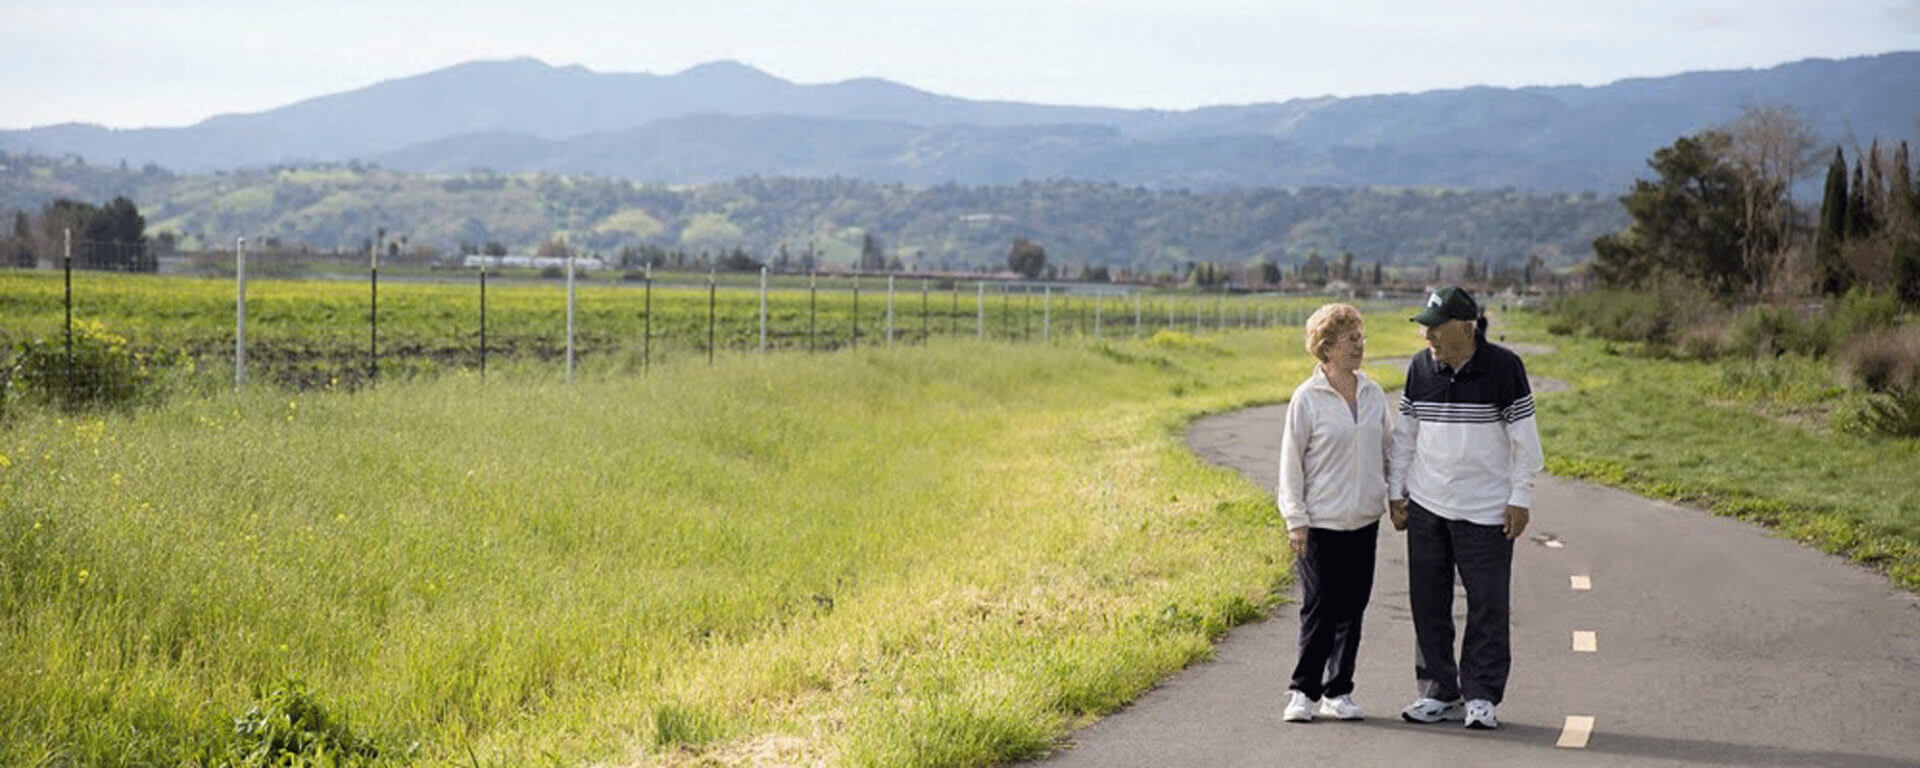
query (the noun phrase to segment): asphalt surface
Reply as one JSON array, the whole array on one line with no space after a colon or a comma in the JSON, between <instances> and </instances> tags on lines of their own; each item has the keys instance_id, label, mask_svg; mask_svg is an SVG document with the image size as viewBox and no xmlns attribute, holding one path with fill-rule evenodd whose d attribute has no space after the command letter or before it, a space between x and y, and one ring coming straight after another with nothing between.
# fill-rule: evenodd
<instances>
[{"instance_id":1,"label":"asphalt surface","mask_svg":"<svg viewBox=\"0 0 1920 768\"><path fill-rule=\"evenodd\" d=\"M1512 601L1513 668L1498 731L1467 731L1458 723L1419 725L1402 722L1397 712L1415 697L1404 537L1383 521L1375 588L1364 626L1355 697L1369 712L1363 722L1285 723L1280 718L1299 625L1294 602L1227 635L1213 659L1180 673L1119 712L1073 734L1067 747L1041 763L1049 768L1151 766L1846 766L1860 768L1920 767L1920 598L1896 589L1880 576L1735 520L1588 484L1544 476L1538 482L1532 523L1515 554ZM1267 490L1274 488L1283 405L1203 418L1189 432L1190 446L1209 461L1239 470ZM1571 717L1593 718L1584 747L1562 747ZM1592 632L1593 652L1575 651L1575 632ZM1464 593L1456 590L1457 625L1464 627ZM1576 590L1577 576L1586 576L1590 589Z\"/></svg>"}]
</instances>

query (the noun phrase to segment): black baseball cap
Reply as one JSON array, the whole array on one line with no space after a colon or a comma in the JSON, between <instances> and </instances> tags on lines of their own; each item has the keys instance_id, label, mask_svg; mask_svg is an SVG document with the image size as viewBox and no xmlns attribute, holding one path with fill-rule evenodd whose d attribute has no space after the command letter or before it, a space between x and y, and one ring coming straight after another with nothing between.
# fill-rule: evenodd
<instances>
[{"instance_id":1,"label":"black baseball cap","mask_svg":"<svg viewBox=\"0 0 1920 768\"><path fill-rule=\"evenodd\" d=\"M1477 320L1480 315L1479 305L1465 289L1455 286L1443 286L1433 291L1428 298L1424 310L1410 320L1429 326L1434 326L1450 320Z\"/></svg>"}]
</instances>

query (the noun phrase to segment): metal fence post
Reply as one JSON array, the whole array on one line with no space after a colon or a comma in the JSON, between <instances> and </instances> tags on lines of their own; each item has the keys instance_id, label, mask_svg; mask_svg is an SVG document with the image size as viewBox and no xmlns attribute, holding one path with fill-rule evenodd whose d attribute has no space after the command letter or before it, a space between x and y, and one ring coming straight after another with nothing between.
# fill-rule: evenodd
<instances>
[{"instance_id":1,"label":"metal fence post","mask_svg":"<svg viewBox=\"0 0 1920 768\"><path fill-rule=\"evenodd\" d=\"M985 281L981 281L977 283L977 297L976 308L977 312L976 323L977 338L984 341L984 289Z\"/></svg>"},{"instance_id":2,"label":"metal fence post","mask_svg":"<svg viewBox=\"0 0 1920 768\"><path fill-rule=\"evenodd\" d=\"M885 339L888 346L892 345L894 341L894 316L895 294L895 281L894 276L890 274L887 280L887 297L885 323Z\"/></svg>"},{"instance_id":3,"label":"metal fence post","mask_svg":"<svg viewBox=\"0 0 1920 768\"><path fill-rule=\"evenodd\" d=\"M487 351L486 332L486 265L482 261L479 272L479 369L480 377L484 382L486 373L486 356Z\"/></svg>"},{"instance_id":4,"label":"metal fence post","mask_svg":"<svg viewBox=\"0 0 1920 768\"><path fill-rule=\"evenodd\" d=\"M242 389L246 381L246 306L245 237L236 239L236 317L235 376L236 390Z\"/></svg>"},{"instance_id":5,"label":"metal fence post","mask_svg":"<svg viewBox=\"0 0 1920 768\"><path fill-rule=\"evenodd\" d=\"M1043 288L1043 341L1050 341L1051 337L1051 285L1048 285Z\"/></svg>"},{"instance_id":6,"label":"metal fence post","mask_svg":"<svg viewBox=\"0 0 1920 768\"><path fill-rule=\"evenodd\" d=\"M808 353L815 352L816 317L817 311L817 274L810 272L809 277L809 305L807 341Z\"/></svg>"},{"instance_id":7,"label":"metal fence post","mask_svg":"<svg viewBox=\"0 0 1920 768\"><path fill-rule=\"evenodd\" d=\"M644 278L643 309L643 374L650 370L651 346L651 294L652 290L651 269L651 262L646 267Z\"/></svg>"},{"instance_id":8,"label":"metal fence post","mask_svg":"<svg viewBox=\"0 0 1920 768\"><path fill-rule=\"evenodd\" d=\"M566 259L566 284L567 288L566 315L566 379L569 384L573 381L575 365L575 334L576 324L575 315L576 303L575 254L569 247Z\"/></svg>"},{"instance_id":9,"label":"metal fence post","mask_svg":"<svg viewBox=\"0 0 1920 768\"><path fill-rule=\"evenodd\" d=\"M378 373L377 352L378 347L377 320L378 255L385 235L381 234L376 239L370 255L370 311L369 386L376 382Z\"/></svg>"},{"instance_id":10,"label":"metal fence post","mask_svg":"<svg viewBox=\"0 0 1920 768\"><path fill-rule=\"evenodd\" d=\"M851 348L857 351L859 335L859 274L854 274L853 279L852 322Z\"/></svg>"},{"instance_id":11,"label":"metal fence post","mask_svg":"<svg viewBox=\"0 0 1920 768\"><path fill-rule=\"evenodd\" d=\"M74 396L74 362L72 320L72 246L71 229L66 227L63 231L63 252L64 296L63 303L65 315L64 326L65 350L65 387L69 403Z\"/></svg>"},{"instance_id":12,"label":"metal fence post","mask_svg":"<svg viewBox=\"0 0 1920 768\"><path fill-rule=\"evenodd\" d=\"M716 296L716 284L714 272L710 270L709 279L709 316L707 348L709 365L713 365L715 352Z\"/></svg>"},{"instance_id":13,"label":"metal fence post","mask_svg":"<svg viewBox=\"0 0 1920 768\"><path fill-rule=\"evenodd\" d=\"M768 307L767 301L768 279L768 266L762 265L760 271L760 304L759 327L759 351L762 355L766 354Z\"/></svg>"}]
</instances>

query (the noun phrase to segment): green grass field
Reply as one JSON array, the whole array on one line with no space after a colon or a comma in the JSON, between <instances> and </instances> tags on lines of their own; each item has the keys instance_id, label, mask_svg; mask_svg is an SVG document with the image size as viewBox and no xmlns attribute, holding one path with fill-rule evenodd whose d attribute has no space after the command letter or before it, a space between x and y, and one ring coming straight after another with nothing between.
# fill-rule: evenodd
<instances>
[{"instance_id":1,"label":"green grass field","mask_svg":"<svg viewBox=\"0 0 1920 768\"><path fill-rule=\"evenodd\" d=\"M1270 498L1235 474L1204 465L1184 447L1183 428L1194 415L1283 398L1309 367L1295 328L1104 342L1084 338L1048 345L951 340L823 355L722 354L713 366L681 357L643 377L590 371L569 386L550 368L488 378L459 372L360 391L177 393L158 406L76 419L28 409L0 431L0 765L258 764L302 749L313 764L509 765L767 762L918 766L974 765L1040 754L1071 726L1113 709L1208 650L1210 638L1262 611L1286 582L1289 561ZM1409 353L1417 342L1394 317L1372 343L1376 357Z\"/></svg>"},{"instance_id":2,"label":"green grass field","mask_svg":"<svg viewBox=\"0 0 1920 768\"><path fill-rule=\"evenodd\" d=\"M1831 365L1789 356L1761 361L1734 358L1715 363L1658 359L1616 353L1607 342L1545 334L1543 317L1517 313L1508 332L1516 338L1549 344L1559 351L1529 359L1529 372L1570 381L1576 390L1539 399L1539 420L1550 471L1695 505L1768 525L1793 538L1874 568L1905 589L1920 591L1920 485L1920 440L1852 435L1829 428L1824 411L1831 410L1842 390Z\"/></svg>"}]
</instances>

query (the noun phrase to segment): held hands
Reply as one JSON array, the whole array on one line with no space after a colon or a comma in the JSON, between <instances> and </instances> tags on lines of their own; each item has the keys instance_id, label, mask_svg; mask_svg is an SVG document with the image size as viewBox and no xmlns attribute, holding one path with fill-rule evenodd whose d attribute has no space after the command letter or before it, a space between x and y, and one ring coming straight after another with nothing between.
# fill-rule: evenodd
<instances>
[{"instance_id":1,"label":"held hands","mask_svg":"<svg viewBox=\"0 0 1920 768\"><path fill-rule=\"evenodd\" d=\"M1408 500L1403 498L1390 501L1390 521L1395 530L1404 532L1407 528L1408 510Z\"/></svg>"},{"instance_id":2,"label":"held hands","mask_svg":"<svg viewBox=\"0 0 1920 768\"><path fill-rule=\"evenodd\" d=\"M1530 520L1530 512L1528 508L1508 504L1505 508L1505 519L1504 532L1507 539L1517 539L1524 531Z\"/></svg>"},{"instance_id":3,"label":"held hands","mask_svg":"<svg viewBox=\"0 0 1920 768\"><path fill-rule=\"evenodd\" d=\"M1303 527L1293 528L1288 531L1289 546L1294 554L1299 555L1304 555L1308 537L1308 527L1302 526Z\"/></svg>"}]
</instances>

